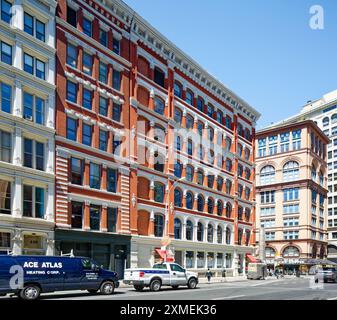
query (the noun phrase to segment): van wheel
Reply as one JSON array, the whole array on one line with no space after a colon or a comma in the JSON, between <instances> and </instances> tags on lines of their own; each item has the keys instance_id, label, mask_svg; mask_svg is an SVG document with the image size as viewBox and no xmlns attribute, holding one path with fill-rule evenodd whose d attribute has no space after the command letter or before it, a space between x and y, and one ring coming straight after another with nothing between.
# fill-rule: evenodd
<instances>
[{"instance_id":1,"label":"van wheel","mask_svg":"<svg viewBox=\"0 0 337 320\"><path fill-rule=\"evenodd\" d=\"M34 285L26 285L19 293L19 297L24 300L35 300L39 298L41 290L38 286Z\"/></svg>"},{"instance_id":2,"label":"van wheel","mask_svg":"<svg viewBox=\"0 0 337 320\"><path fill-rule=\"evenodd\" d=\"M195 289L197 286L197 282L195 278L193 278L189 280L188 283L188 288L191 289Z\"/></svg>"},{"instance_id":3,"label":"van wheel","mask_svg":"<svg viewBox=\"0 0 337 320\"><path fill-rule=\"evenodd\" d=\"M114 282L110 281L107 281L103 282L100 288L100 293L104 295L110 295L114 293L115 286Z\"/></svg>"},{"instance_id":4,"label":"van wheel","mask_svg":"<svg viewBox=\"0 0 337 320\"><path fill-rule=\"evenodd\" d=\"M152 280L150 284L150 290L154 292L160 291L161 287L161 281L158 279L154 279L156 280Z\"/></svg>"},{"instance_id":5,"label":"van wheel","mask_svg":"<svg viewBox=\"0 0 337 320\"><path fill-rule=\"evenodd\" d=\"M141 292L139 291L143 291L144 287L140 285L134 285L134 288L135 290Z\"/></svg>"}]
</instances>

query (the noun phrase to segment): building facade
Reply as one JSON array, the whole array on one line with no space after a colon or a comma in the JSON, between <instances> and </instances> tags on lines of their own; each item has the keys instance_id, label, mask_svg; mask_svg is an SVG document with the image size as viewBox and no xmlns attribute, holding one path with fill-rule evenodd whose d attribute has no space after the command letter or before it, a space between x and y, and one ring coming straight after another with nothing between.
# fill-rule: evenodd
<instances>
[{"instance_id":1,"label":"building facade","mask_svg":"<svg viewBox=\"0 0 337 320\"><path fill-rule=\"evenodd\" d=\"M337 183L336 185L337 177L337 135L337 90L325 95L321 98L317 100L308 102L297 115L296 115L283 121L289 123L296 121L299 119L312 119L319 127L330 139L328 146L328 221L327 225L328 231L328 258L337 261Z\"/></svg>"},{"instance_id":2,"label":"building facade","mask_svg":"<svg viewBox=\"0 0 337 320\"><path fill-rule=\"evenodd\" d=\"M209 267L217 272L227 267L229 274L244 273L246 255L253 252L255 211L254 198L254 128L259 115L254 109L210 75L121 1L59 0L57 9L56 28L57 42L56 149L56 245L59 252L73 250L78 253L92 256L111 268L122 270L124 266L147 267L160 259L161 247L167 247L177 262L188 268L203 272Z\"/></svg>"},{"instance_id":3,"label":"building facade","mask_svg":"<svg viewBox=\"0 0 337 320\"><path fill-rule=\"evenodd\" d=\"M11 252L15 254L54 254L54 188L55 173L54 156L55 144L54 140L55 128L55 17L56 1L50 0L0 0L0 35L1 55L0 68L0 97L1 101L0 110L0 252L4 253Z\"/></svg>"},{"instance_id":4,"label":"building facade","mask_svg":"<svg viewBox=\"0 0 337 320\"><path fill-rule=\"evenodd\" d=\"M307 120L286 124L281 124L269 127L256 133L256 187L257 213L256 223L257 227L257 244L263 236L265 245L264 251L265 259L270 266L281 265L287 270L298 269L299 265L307 259L325 258L327 253L327 147L329 140L312 120Z\"/></svg>"}]
</instances>

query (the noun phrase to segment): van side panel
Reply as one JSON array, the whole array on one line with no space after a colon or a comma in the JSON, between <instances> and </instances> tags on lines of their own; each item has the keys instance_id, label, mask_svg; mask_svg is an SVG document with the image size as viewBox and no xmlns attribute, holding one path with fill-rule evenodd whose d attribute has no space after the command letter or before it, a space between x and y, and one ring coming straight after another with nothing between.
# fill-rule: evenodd
<instances>
[{"instance_id":1,"label":"van side panel","mask_svg":"<svg viewBox=\"0 0 337 320\"><path fill-rule=\"evenodd\" d=\"M0 256L0 293L9 293L16 292L18 288L14 287L19 284L17 281L13 281L18 278L18 271L19 267L15 268L15 266L18 266L18 263L14 257L10 256ZM12 287L11 289L10 282L11 284L11 279L14 286Z\"/></svg>"}]
</instances>

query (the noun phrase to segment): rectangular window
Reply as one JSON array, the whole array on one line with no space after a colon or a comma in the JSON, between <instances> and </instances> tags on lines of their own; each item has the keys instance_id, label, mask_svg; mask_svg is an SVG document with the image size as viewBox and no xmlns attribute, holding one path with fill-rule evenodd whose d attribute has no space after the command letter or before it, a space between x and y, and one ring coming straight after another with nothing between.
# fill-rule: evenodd
<instances>
[{"instance_id":1,"label":"rectangular window","mask_svg":"<svg viewBox=\"0 0 337 320\"><path fill-rule=\"evenodd\" d=\"M1 0L1 20L9 24L12 17L12 5L9 1L3 0Z\"/></svg>"},{"instance_id":2,"label":"rectangular window","mask_svg":"<svg viewBox=\"0 0 337 320\"><path fill-rule=\"evenodd\" d=\"M11 182L5 180L1 180L0 178L0 214L11 214Z\"/></svg>"},{"instance_id":3,"label":"rectangular window","mask_svg":"<svg viewBox=\"0 0 337 320\"><path fill-rule=\"evenodd\" d=\"M1 42L1 61L9 65L12 65L12 46L2 41Z\"/></svg>"},{"instance_id":4,"label":"rectangular window","mask_svg":"<svg viewBox=\"0 0 337 320\"><path fill-rule=\"evenodd\" d=\"M84 124L83 124L82 141L82 143L88 146L91 146L92 142L92 127L90 125Z\"/></svg>"},{"instance_id":5,"label":"rectangular window","mask_svg":"<svg viewBox=\"0 0 337 320\"><path fill-rule=\"evenodd\" d=\"M107 116L108 114L108 100L106 98L100 97L99 104L99 111L100 115Z\"/></svg>"},{"instance_id":6,"label":"rectangular window","mask_svg":"<svg viewBox=\"0 0 337 320\"><path fill-rule=\"evenodd\" d=\"M77 103L77 84L72 82L68 80L67 83L67 100L74 103Z\"/></svg>"},{"instance_id":7,"label":"rectangular window","mask_svg":"<svg viewBox=\"0 0 337 320\"><path fill-rule=\"evenodd\" d=\"M290 201L299 200L299 188L292 188L288 189L284 189L283 191L284 197L284 201Z\"/></svg>"},{"instance_id":8,"label":"rectangular window","mask_svg":"<svg viewBox=\"0 0 337 320\"><path fill-rule=\"evenodd\" d=\"M120 122L121 120L121 106L118 104L117 103L113 103L113 112L112 117L114 121Z\"/></svg>"},{"instance_id":9,"label":"rectangular window","mask_svg":"<svg viewBox=\"0 0 337 320\"><path fill-rule=\"evenodd\" d=\"M78 185L82 185L83 181L83 161L80 159L75 158L71 158L71 183L74 184Z\"/></svg>"},{"instance_id":10,"label":"rectangular window","mask_svg":"<svg viewBox=\"0 0 337 320\"><path fill-rule=\"evenodd\" d=\"M99 133L99 149L103 151L107 151L108 134L108 132L103 130L100 130Z\"/></svg>"},{"instance_id":11,"label":"rectangular window","mask_svg":"<svg viewBox=\"0 0 337 320\"><path fill-rule=\"evenodd\" d=\"M86 74L91 76L92 74L92 67L93 65L92 56L84 52L83 55L83 72Z\"/></svg>"},{"instance_id":12,"label":"rectangular window","mask_svg":"<svg viewBox=\"0 0 337 320\"><path fill-rule=\"evenodd\" d=\"M117 232L117 225L118 209L116 208L107 208L108 222L108 226L107 224L108 230L108 232Z\"/></svg>"},{"instance_id":13,"label":"rectangular window","mask_svg":"<svg viewBox=\"0 0 337 320\"><path fill-rule=\"evenodd\" d=\"M83 107L89 110L93 109L92 108L92 92L90 90L83 88Z\"/></svg>"},{"instance_id":14,"label":"rectangular window","mask_svg":"<svg viewBox=\"0 0 337 320\"><path fill-rule=\"evenodd\" d=\"M33 140L25 138L24 141L24 161L23 165L26 167L33 168Z\"/></svg>"},{"instance_id":15,"label":"rectangular window","mask_svg":"<svg viewBox=\"0 0 337 320\"><path fill-rule=\"evenodd\" d=\"M98 164L90 163L90 188L96 189L100 189L101 183L101 172L100 167Z\"/></svg>"},{"instance_id":16,"label":"rectangular window","mask_svg":"<svg viewBox=\"0 0 337 320\"><path fill-rule=\"evenodd\" d=\"M45 200L45 190L42 188L27 185L23 185L23 216L27 217L44 218Z\"/></svg>"},{"instance_id":17,"label":"rectangular window","mask_svg":"<svg viewBox=\"0 0 337 320\"><path fill-rule=\"evenodd\" d=\"M117 192L117 176L118 172L116 169L108 168L107 171L107 191L115 193Z\"/></svg>"},{"instance_id":18,"label":"rectangular window","mask_svg":"<svg viewBox=\"0 0 337 320\"><path fill-rule=\"evenodd\" d=\"M24 13L24 31L29 34L33 36L34 34L34 20L33 16L29 15L28 13Z\"/></svg>"},{"instance_id":19,"label":"rectangular window","mask_svg":"<svg viewBox=\"0 0 337 320\"><path fill-rule=\"evenodd\" d=\"M45 80L45 63L41 61L38 59L36 59L36 77L40 78L41 79Z\"/></svg>"},{"instance_id":20,"label":"rectangular window","mask_svg":"<svg viewBox=\"0 0 337 320\"><path fill-rule=\"evenodd\" d=\"M108 78L108 69L106 64L102 62L100 62L99 67L99 81L105 84L107 84Z\"/></svg>"},{"instance_id":21,"label":"rectangular window","mask_svg":"<svg viewBox=\"0 0 337 320\"><path fill-rule=\"evenodd\" d=\"M24 71L29 73L33 75L34 73L34 58L32 56L25 53L24 54Z\"/></svg>"},{"instance_id":22,"label":"rectangular window","mask_svg":"<svg viewBox=\"0 0 337 320\"><path fill-rule=\"evenodd\" d=\"M270 203L274 203L275 201L275 191L264 191L266 192L261 192L260 194L261 200L261 204Z\"/></svg>"},{"instance_id":23,"label":"rectangular window","mask_svg":"<svg viewBox=\"0 0 337 320\"><path fill-rule=\"evenodd\" d=\"M299 231L285 231L284 233L283 231L284 239L287 240L293 240L298 239L299 233Z\"/></svg>"},{"instance_id":24,"label":"rectangular window","mask_svg":"<svg viewBox=\"0 0 337 320\"><path fill-rule=\"evenodd\" d=\"M76 141L77 139L77 120L68 117L67 120L67 139L69 139L73 141Z\"/></svg>"},{"instance_id":25,"label":"rectangular window","mask_svg":"<svg viewBox=\"0 0 337 320\"><path fill-rule=\"evenodd\" d=\"M77 47L74 46L70 44L68 44L67 47L67 64L75 68L77 68L77 58L78 56Z\"/></svg>"},{"instance_id":26,"label":"rectangular window","mask_svg":"<svg viewBox=\"0 0 337 320\"><path fill-rule=\"evenodd\" d=\"M119 55L120 55L120 40L119 40L115 38L113 38L113 52Z\"/></svg>"},{"instance_id":27,"label":"rectangular window","mask_svg":"<svg viewBox=\"0 0 337 320\"><path fill-rule=\"evenodd\" d=\"M11 161L11 152L12 146L11 137L11 133L6 132L4 131L0 131L0 159L1 161L10 163Z\"/></svg>"},{"instance_id":28,"label":"rectangular window","mask_svg":"<svg viewBox=\"0 0 337 320\"><path fill-rule=\"evenodd\" d=\"M25 92L24 93L24 106L23 115L24 119L31 120L32 122L33 118L33 95L29 94Z\"/></svg>"},{"instance_id":29,"label":"rectangular window","mask_svg":"<svg viewBox=\"0 0 337 320\"><path fill-rule=\"evenodd\" d=\"M293 204L291 205L284 205L283 208L283 213L286 214L294 214L299 213L299 205L297 204Z\"/></svg>"},{"instance_id":30,"label":"rectangular window","mask_svg":"<svg viewBox=\"0 0 337 320\"><path fill-rule=\"evenodd\" d=\"M83 204L80 202L71 202L72 212L71 210L72 216L72 221L71 219L72 228L77 229L82 229L83 223Z\"/></svg>"},{"instance_id":31,"label":"rectangular window","mask_svg":"<svg viewBox=\"0 0 337 320\"><path fill-rule=\"evenodd\" d=\"M274 215L275 213L275 207L263 207L265 208L260 208L260 213L261 217L263 216L267 216Z\"/></svg>"},{"instance_id":32,"label":"rectangular window","mask_svg":"<svg viewBox=\"0 0 337 320\"><path fill-rule=\"evenodd\" d=\"M116 90L120 91L121 87L121 72L116 70L113 70L113 88Z\"/></svg>"},{"instance_id":33,"label":"rectangular window","mask_svg":"<svg viewBox=\"0 0 337 320\"><path fill-rule=\"evenodd\" d=\"M99 40L100 42L103 46L107 47L108 42L107 39L107 32L104 30L100 29L99 34Z\"/></svg>"},{"instance_id":34,"label":"rectangular window","mask_svg":"<svg viewBox=\"0 0 337 320\"><path fill-rule=\"evenodd\" d=\"M43 171L44 169L44 144L39 142L35 142L35 169Z\"/></svg>"},{"instance_id":35,"label":"rectangular window","mask_svg":"<svg viewBox=\"0 0 337 320\"><path fill-rule=\"evenodd\" d=\"M34 168L43 171L44 169L44 144L30 139L25 138L24 141L24 165L25 167Z\"/></svg>"},{"instance_id":36,"label":"rectangular window","mask_svg":"<svg viewBox=\"0 0 337 320\"><path fill-rule=\"evenodd\" d=\"M101 208L100 206L92 205L90 207L90 229L92 230L99 231L100 229L100 220Z\"/></svg>"},{"instance_id":37,"label":"rectangular window","mask_svg":"<svg viewBox=\"0 0 337 320\"><path fill-rule=\"evenodd\" d=\"M121 152L121 146L122 142L120 138L115 136L113 138L112 145L113 143L112 148L113 149L112 152L115 156L116 155L120 156Z\"/></svg>"},{"instance_id":38,"label":"rectangular window","mask_svg":"<svg viewBox=\"0 0 337 320\"><path fill-rule=\"evenodd\" d=\"M45 102L43 99L36 97L35 97L35 122L39 124L44 124Z\"/></svg>"},{"instance_id":39,"label":"rectangular window","mask_svg":"<svg viewBox=\"0 0 337 320\"><path fill-rule=\"evenodd\" d=\"M1 83L1 110L4 112L11 113L11 106L12 100L11 102L12 92L12 87L4 83Z\"/></svg>"},{"instance_id":40,"label":"rectangular window","mask_svg":"<svg viewBox=\"0 0 337 320\"><path fill-rule=\"evenodd\" d=\"M23 101L24 108L23 117L28 120L33 121L39 124L44 124L45 103L43 99L36 97L26 92L24 92L24 98L23 96L24 102Z\"/></svg>"},{"instance_id":41,"label":"rectangular window","mask_svg":"<svg viewBox=\"0 0 337 320\"><path fill-rule=\"evenodd\" d=\"M77 11L68 6L67 7L67 23L68 23L72 26L76 28L77 26Z\"/></svg>"},{"instance_id":42,"label":"rectangular window","mask_svg":"<svg viewBox=\"0 0 337 320\"><path fill-rule=\"evenodd\" d=\"M85 34L90 37L92 37L92 22L88 19L84 17L83 18L83 30L84 34Z\"/></svg>"},{"instance_id":43,"label":"rectangular window","mask_svg":"<svg viewBox=\"0 0 337 320\"><path fill-rule=\"evenodd\" d=\"M41 41L45 42L45 24L38 20L36 20L36 38Z\"/></svg>"}]
</instances>

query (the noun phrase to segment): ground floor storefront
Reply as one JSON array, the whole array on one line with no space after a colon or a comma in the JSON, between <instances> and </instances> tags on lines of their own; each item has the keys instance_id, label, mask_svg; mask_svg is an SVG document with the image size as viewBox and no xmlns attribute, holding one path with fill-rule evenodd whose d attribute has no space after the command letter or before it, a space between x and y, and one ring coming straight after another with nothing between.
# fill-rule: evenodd
<instances>
[{"instance_id":1,"label":"ground floor storefront","mask_svg":"<svg viewBox=\"0 0 337 320\"><path fill-rule=\"evenodd\" d=\"M253 248L249 247L202 242L195 242L179 240L172 240L167 247L167 251L174 257L174 261L190 271L197 272L201 277L205 276L208 268L212 271L213 276L222 277L225 270L225 276L234 276L245 275L248 262L247 255L253 253ZM160 263L163 259L159 252L162 247L162 240L159 238L140 236L133 236L131 242L131 267L138 268L149 268L155 263Z\"/></svg>"},{"instance_id":2,"label":"ground floor storefront","mask_svg":"<svg viewBox=\"0 0 337 320\"><path fill-rule=\"evenodd\" d=\"M5 215L1 216L0 229L0 254L29 255L54 255L54 223L46 220L23 217L24 218L15 218L11 216Z\"/></svg>"},{"instance_id":3,"label":"ground floor storefront","mask_svg":"<svg viewBox=\"0 0 337 320\"><path fill-rule=\"evenodd\" d=\"M121 279L124 274L124 270L130 266L130 236L116 234L69 230L61 229L56 229L55 234L55 247L57 255L73 253L76 256L82 256L92 258L100 265L107 269L112 270L117 272Z\"/></svg>"}]
</instances>

